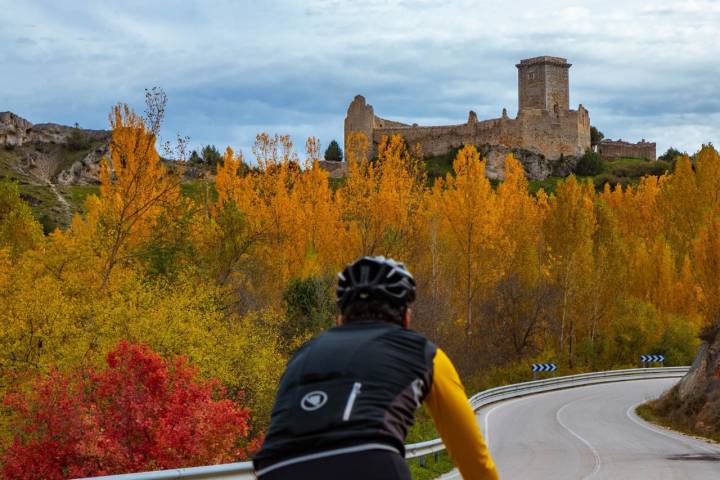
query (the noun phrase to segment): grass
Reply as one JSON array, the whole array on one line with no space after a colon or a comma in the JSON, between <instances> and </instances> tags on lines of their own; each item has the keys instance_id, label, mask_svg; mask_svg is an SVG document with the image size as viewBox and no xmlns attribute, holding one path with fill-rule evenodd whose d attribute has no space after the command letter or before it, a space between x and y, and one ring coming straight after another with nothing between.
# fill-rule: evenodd
<instances>
[{"instance_id":1,"label":"grass","mask_svg":"<svg viewBox=\"0 0 720 480\"><path fill-rule=\"evenodd\" d=\"M607 172L611 172L618 167L622 167L634 165L646 164L650 161L642 158L617 158L619 159L603 161L603 171Z\"/></svg>"},{"instance_id":2,"label":"grass","mask_svg":"<svg viewBox=\"0 0 720 480\"><path fill-rule=\"evenodd\" d=\"M542 188L546 193L550 194L555 192L557 185L564 177L548 177L542 180L533 180L529 181L529 191L534 194L538 192Z\"/></svg>"},{"instance_id":3,"label":"grass","mask_svg":"<svg viewBox=\"0 0 720 480\"><path fill-rule=\"evenodd\" d=\"M429 480L434 479L441 475L450 471L455 467L446 451L442 451L435 455L430 455L423 458L425 459L413 459L406 461L409 467L414 480Z\"/></svg>"},{"instance_id":4,"label":"grass","mask_svg":"<svg viewBox=\"0 0 720 480\"><path fill-rule=\"evenodd\" d=\"M713 442L720 442L720 432L713 434L700 433L696 431L688 425L684 423L672 420L666 417L659 415L653 408L651 402L640 405L637 407L636 412L639 416L648 422L663 427L680 432L687 435L701 438Z\"/></svg>"},{"instance_id":5,"label":"grass","mask_svg":"<svg viewBox=\"0 0 720 480\"><path fill-rule=\"evenodd\" d=\"M446 451L442 451L435 455L426 456L423 460L419 459L408 460L407 462L412 474L413 479L419 479L426 480L433 479L453 469L454 465ZM416 443L434 439L439 437L431 418L425 406L417 411L415 421L406 438L406 443Z\"/></svg>"},{"instance_id":6,"label":"grass","mask_svg":"<svg viewBox=\"0 0 720 480\"><path fill-rule=\"evenodd\" d=\"M19 188L21 196L25 201L29 203L34 216L42 226L46 234L51 232L58 228L66 227L60 219L64 219L64 211L63 207L48 185L26 185L20 184Z\"/></svg>"},{"instance_id":7,"label":"grass","mask_svg":"<svg viewBox=\"0 0 720 480\"><path fill-rule=\"evenodd\" d=\"M22 175L14 170L11 166L17 164L18 161L17 156L14 151L0 148L0 179L5 178L16 180L21 184L25 184L29 183L29 179L24 175Z\"/></svg>"},{"instance_id":8,"label":"grass","mask_svg":"<svg viewBox=\"0 0 720 480\"><path fill-rule=\"evenodd\" d=\"M74 212L85 212L84 204L87 197L93 194L99 195L99 185L71 185L69 186L64 186L58 187L59 192L63 195L71 206Z\"/></svg>"}]
</instances>

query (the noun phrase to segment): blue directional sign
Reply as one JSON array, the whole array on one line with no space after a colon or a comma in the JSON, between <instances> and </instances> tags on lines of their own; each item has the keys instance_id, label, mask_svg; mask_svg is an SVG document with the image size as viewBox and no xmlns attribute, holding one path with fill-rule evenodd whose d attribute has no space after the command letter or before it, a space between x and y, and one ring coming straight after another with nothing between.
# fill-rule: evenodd
<instances>
[{"instance_id":1,"label":"blue directional sign","mask_svg":"<svg viewBox=\"0 0 720 480\"><path fill-rule=\"evenodd\" d=\"M640 356L642 364L643 363L650 363L657 362L661 363L664 362L665 357L662 355L642 355Z\"/></svg>"},{"instance_id":2,"label":"blue directional sign","mask_svg":"<svg viewBox=\"0 0 720 480\"><path fill-rule=\"evenodd\" d=\"M540 372L553 372L557 370L557 366L555 364L549 363L544 363L540 364L532 364L532 371L533 373Z\"/></svg>"}]
</instances>

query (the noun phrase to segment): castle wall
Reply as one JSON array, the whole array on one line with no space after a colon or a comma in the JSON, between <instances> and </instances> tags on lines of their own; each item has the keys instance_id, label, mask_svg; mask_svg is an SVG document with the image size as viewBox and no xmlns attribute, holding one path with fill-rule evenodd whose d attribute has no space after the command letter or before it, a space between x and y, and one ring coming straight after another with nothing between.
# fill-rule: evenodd
<instances>
[{"instance_id":1,"label":"castle wall","mask_svg":"<svg viewBox=\"0 0 720 480\"><path fill-rule=\"evenodd\" d=\"M588 111L581 106L576 110L562 111L557 114L541 110L529 110L520 112L516 119L504 117L480 122L446 126L377 128L373 129L373 146L375 151L383 136L401 135L409 145L420 144L424 155L445 155L452 149L468 144L479 145L501 145L513 148L520 148L539 153L548 158L555 159L561 156L581 156L590 146L590 128Z\"/></svg>"},{"instance_id":2,"label":"castle wall","mask_svg":"<svg viewBox=\"0 0 720 480\"><path fill-rule=\"evenodd\" d=\"M516 119L499 118L485 121L446 126L433 126L423 127L419 126L384 128L377 128L373 130L373 144L375 151L383 136L390 136L396 134L401 135L409 145L420 144L424 155L444 155L454 148L461 147L466 144L480 145L485 144L498 144L513 145L519 143L520 135Z\"/></svg>"},{"instance_id":3,"label":"castle wall","mask_svg":"<svg viewBox=\"0 0 720 480\"><path fill-rule=\"evenodd\" d=\"M600 155L603 160L611 160L619 158L642 158L653 161L656 160L656 144L652 142L643 141L636 143L631 143L620 140L616 141L608 140L601 141L598 147Z\"/></svg>"},{"instance_id":4,"label":"castle wall","mask_svg":"<svg viewBox=\"0 0 720 480\"><path fill-rule=\"evenodd\" d=\"M521 137L519 144L513 146L539 152L549 158L555 159L561 156L581 156L590 146L590 125L588 111L581 106L576 110L561 111L557 113L540 110L528 110L522 111L517 115L520 123Z\"/></svg>"}]
</instances>

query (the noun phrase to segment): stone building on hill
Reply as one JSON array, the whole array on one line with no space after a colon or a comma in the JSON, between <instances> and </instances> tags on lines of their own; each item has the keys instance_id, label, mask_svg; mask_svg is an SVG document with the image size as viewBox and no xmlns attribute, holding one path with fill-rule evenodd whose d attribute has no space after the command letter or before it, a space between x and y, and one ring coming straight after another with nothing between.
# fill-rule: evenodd
<instances>
[{"instance_id":1,"label":"stone building on hill","mask_svg":"<svg viewBox=\"0 0 720 480\"><path fill-rule=\"evenodd\" d=\"M616 141L605 139L598 144L598 152L603 160L611 160L619 158L643 158L652 161L656 160L656 142L647 142L643 139L637 143L630 143L620 139Z\"/></svg>"},{"instance_id":2,"label":"stone building on hill","mask_svg":"<svg viewBox=\"0 0 720 480\"><path fill-rule=\"evenodd\" d=\"M383 136L399 134L411 145L419 144L425 156L444 155L456 148L466 144L485 146L483 154L488 160L488 177L502 178L502 165L506 153L514 153L524 165L529 178L543 178L552 174L567 174L577 160L590 146L590 121L588 111L580 104L576 110L569 109L569 69L571 65L562 57L541 56L522 60L516 66L518 70L518 85L519 111L515 118L509 117L505 108L499 118L480 121L472 110L469 114L467 122L462 124L439 126L426 126L410 125L378 117L362 95L357 95L349 106L345 120L345 139L352 132L362 132L372 143L373 153Z\"/></svg>"}]
</instances>

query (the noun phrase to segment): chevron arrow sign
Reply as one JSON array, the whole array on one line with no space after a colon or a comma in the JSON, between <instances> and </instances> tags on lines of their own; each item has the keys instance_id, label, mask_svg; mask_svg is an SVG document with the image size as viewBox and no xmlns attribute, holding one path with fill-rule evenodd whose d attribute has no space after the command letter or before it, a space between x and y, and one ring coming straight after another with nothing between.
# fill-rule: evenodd
<instances>
[{"instance_id":1,"label":"chevron arrow sign","mask_svg":"<svg viewBox=\"0 0 720 480\"><path fill-rule=\"evenodd\" d=\"M557 370L557 366L554 364L550 363L546 364L544 363L542 364L532 364L531 368L533 373L540 372L553 372Z\"/></svg>"},{"instance_id":2,"label":"chevron arrow sign","mask_svg":"<svg viewBox=\"0 0 720 480\"><path fill-rule=\"evenodd\" d=\"M643 363L664 362L665 357L662 355L642 355L640 356L642 364Z\"/></svg>"}]
</instances>

